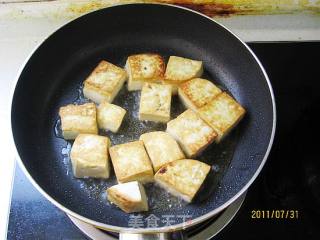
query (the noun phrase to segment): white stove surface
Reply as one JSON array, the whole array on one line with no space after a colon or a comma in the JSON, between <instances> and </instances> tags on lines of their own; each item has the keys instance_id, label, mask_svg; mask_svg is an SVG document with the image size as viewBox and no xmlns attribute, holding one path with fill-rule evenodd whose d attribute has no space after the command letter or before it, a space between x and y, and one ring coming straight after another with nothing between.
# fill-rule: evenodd
<instances>
[{"instance_id":1,"label":"white stove surface","mask_svg":"<svg viewBox=\"0 0 320 240\"><path fill-rule=\"evenodd\" d=\"M43 41L46 36L52 32L59 26L66 22L66 20L62 21L49 22L45 19L37 19L39 20L38 24L31 23L11 19L9 20L1 19L0 15L0 131L1 135L0 139L1 153L2 157L0 167L0 174L1 178L0 185L1 192L0 205L0 239L5 239L8 215L10 207L10 201L11 193L15 162L14 148L11 139L11 130L9 118L10 114L10 109L11 97L16 80L19 72L28 57L39 44Z\"/></svg>"}]
</instances>

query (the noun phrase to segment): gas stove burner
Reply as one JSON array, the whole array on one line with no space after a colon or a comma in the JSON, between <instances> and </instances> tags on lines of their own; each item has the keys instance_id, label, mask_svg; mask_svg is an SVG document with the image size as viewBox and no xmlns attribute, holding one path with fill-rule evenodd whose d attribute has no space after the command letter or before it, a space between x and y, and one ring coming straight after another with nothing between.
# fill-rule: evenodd
<instances>
[{"instance_id":1,"label":"gas stove burner","mask_svg":"<svg viewBox=\"0 0 320 240\"><path fill-rule=\"evenodd\" d=\"M193 240L202 239L210 239L219 233L222 229L228 225L228 224L234 217L242 205L245 199L246 193L241 196L225 210L217 216L195 226L189 228L180 232L166 233L159 234L158 239L170 239L174 240L185 239ZM112 240L119 239L119 234L117 233L104 231L93 226L69 215L68 216L71 220L86 236L93 240ZM136 235L132 234L128 234L131 238L129 239L141 239ZM125 238L122 239L127 239L125 233L121 236Z\"/></svg>"}]
</instances>

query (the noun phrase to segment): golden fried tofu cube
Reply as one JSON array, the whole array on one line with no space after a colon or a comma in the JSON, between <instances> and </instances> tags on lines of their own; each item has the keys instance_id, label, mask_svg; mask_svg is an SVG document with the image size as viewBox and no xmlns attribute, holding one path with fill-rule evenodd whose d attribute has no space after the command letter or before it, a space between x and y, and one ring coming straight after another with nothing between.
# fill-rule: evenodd
<instances>
[{"instance_id":1,"label":"golden fried tofu cube","mask_svg":"<svg viewBox=\"0 0 320 240\"><path fill-rule=\"evenodd\" d=\"M173 88L173 94L177 94L178 88L178 86L182 83L186 81L194 78L201 77L201 76L203 72L203 66L202 61L199 61L180 57L176 56L170 56L165 73L164 82L164 83L171 84Z\"/></svg>"},{"instance_id":2,"label":"golden fried tofu cube","mask_svg":"<svg viewBox=\"0 0 320 240\"><path fill-rule=\"evenodd\" d=\"M217 136L216 132L192 110L188 109L176 118L167 123L167 127L166 131L178 142L187 156L188 157L193 157L199 155L208 145L212 143Z\"/></svg>"},{"instance_id":3,"label":"golden fried tofu cube","mask_svg":"<svg viewBox=\"0 0 320 240\"><path fill-rule=\"evenodd\" d=\"M153 182L153 169L149 158L145 149L142 141L135 141L131 142L113 146L110 149L110 154L116 176L119 183L123 183L133 181L138 181L142 183Z\"/></svg>"},{"instance_id":4,"label":"golden fried tofu cube","mask_svg":"<svg viewBox=\"0 0 320 240\"><path fill-rule=\"evenodd\" d=\"M107 196L109 201L116 205L122 210L127 213L137 212L148 211L148 202L146 194L143 185L141 184L137 181L133 181L131 182L115 185L107 189Z\"/></svg>"},{"instance_id":5,"label":"golden fried tofu cube","mask_svg":"<svg viewBox=\"0 0 320 240\"><path fill-rule=\"evenodd\" d=\"M203 183L211 168L210 166L202 162L196 160L188 159L184 159L171 162L158 170L154 177L155 181L158 185L166 190L173 195L182 199L188 202L191 202Z\"/></svg>"},{"instance_id":6,"label":"golden fried tofu cube","mask_svg":"<svg viewBox=\"0 0 320 240\"><path fill-rule=\"evenodd\" d=\"M210 81L205 79L199 78L195 78L190 80L179 85L178 93L181 100L185 107L191 109L195 111L199 108L205 105L212 100L219 94L222 92L221 90Z\"/></svg>"},{"instance_id":7,"label":"golden fried tofu cube","mask_svg":"<svg viewBox=\"0 0 320 240\"><path fill-rule=\"evenodd\" d=\"M90 134L79 134L75 140L71 150L70 158L72 163L73 173L76 178L84 178L88 177L99 178L109 178L109 166L108 149L110 145L110 141L107 137Z\"/></svg>"},{"instance_id":8,"label":"golden fried tofu cube","mask_svg":"<svg viewBox=\"0 0 320 240\"><path fill-rule=\"evenodd\" d=\"M165 64L163 59L160 55L156 54L152 54L148 53L149 54L142 54L132 55L127 58L126 65L126 69L129 77L128 84L128 90L131 91L140 90L142 87L144 82L161 82L163 78L165 69Z\"/></svg>"},{"instance_id":9,"label":"golden fried tofu cube","mask_svg":"<svg viewBox=\"0 0 320 240\"><path fill-rule=\"evenodd\" d=\"M110 102L111 103L114 99L120 90L127 78L127 75L125 70L119 67L108 62L103 60L98 65L90 75L84 82L84 86L83 91L85 97L93 101L98 104L104 101Z\"/></svg>"},{"instance_id":10,"label":"golden fried tofu cube","mask_svg":"<svg viewBox=\"0 0 320 240\"><path fill-rule=\"evenodd\" d=\"M167 122L170 120L171 98L171 85L165 85L153 83L145 83L142 89L141 93L139 111L139 120L147 120L157 122Z\"/></svg>"},{"instance_id":11,"label":"golden fried tofu cube","mask_svg":"<svg viewBox=\"0 0 320 240\"><path fill-rule=\"evenodd\" d=\"M108 103L109 102L103 102L98 106L97 111L97 117L98 125L100 129L109 130L115 133L118 131L121 125L123 119L126 113L126 110L116 105Z\"/></svg>"},{"instance_id":12,"label":"golden fried tofu cube","mask_svg":"<svg viewBox=\"0 0 320 240\"><path fill-rule=\"evenodd\" d=\"M198 110L199 115L200 114L201 118L205 120L218 134L216 141L218 142L235 127L245 114L245 109L235 100L231 96L224 92L220 94L209 103Z\"/></svg>"},{"instance_id":13,"label":"golden fried tofu cube","mask_svg":"<svg viewBox=\"0 0 320 240\"><path fill-rule=\"evenodd\" d=\"M59 113L61 121L61 127L64 139L70 140L75 138L81 133L98 134L98 130L96 118L96 107L94 103L85 103L87 104L77 105L71 104L61 107L60 108Z\"/></svg>"},{"instance_id":14,"label":"golden fried tofu cube","mask_svg":"<svg viewBox=\"0 0 320 240\"><path fill-rule=\"evenodd\" d=\"M170 162L181 159L185 158L183 153L178 144L168 133L160 131L151 132L140 135L140 140L142 140L150 158L155 172L160 168Z\"/></svg>"}]
</instances>

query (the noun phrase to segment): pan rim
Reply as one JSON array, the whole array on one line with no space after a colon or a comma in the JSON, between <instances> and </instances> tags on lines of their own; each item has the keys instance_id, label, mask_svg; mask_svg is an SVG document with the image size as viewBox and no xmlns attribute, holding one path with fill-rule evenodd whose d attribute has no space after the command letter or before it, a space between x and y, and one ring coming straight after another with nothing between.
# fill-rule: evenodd
<instances>
[{"instance_id":1,"label":"pan rim","mask_svg":"<svg viewBox=\"0 0 320 240\"><path fill-rule=\"evenodd\" d=\"M33 178L26 168L18 152L14 139L12 125L12 104L16 86L23 70L29 60L41 45L57 31L77 19L85 16L95 11L83 15L71 20L60 26L36 45L25 60L21 65L11 89L9 111L10 111L9 122L10 130L11 128L10 141L14 147L14 155L20 167L29 180L38 191L48 200L54 205L66 213L78 219L103 229L114 232L133 233L153 233L170 232L188 228L204 221L210 218L225 209L237 199L245 192L246 192L251 185L255 180L263 168L271 150L275 135L276 125L276 107L274 94L270 80L262 64L255 54L248 45L229 29L220 23L205 15L194 10L181 6L164 3L129 3L127 4L118 4L104 8L102 9L132 5L156 5L182 9L199 15L208 19L223 28L237 39L249 52L253 57L259 66L267 83L272 102L273 116L272 129L268 146L263 158L258 168L246 185L231 198L219 207L209 212L190 221L165 227L149 228L135 228L121 227L98 222L83 216L69 209L61 204L43 190ZM102 10L100 9L96 11Z\"/></svg>"}]
</instances>

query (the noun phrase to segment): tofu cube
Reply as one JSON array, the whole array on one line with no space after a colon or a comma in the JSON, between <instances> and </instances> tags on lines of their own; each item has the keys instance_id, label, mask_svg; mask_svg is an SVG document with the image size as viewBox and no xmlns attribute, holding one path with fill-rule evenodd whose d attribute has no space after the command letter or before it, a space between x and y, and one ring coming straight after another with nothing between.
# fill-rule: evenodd
<instances>
[{"instance_id":1,"label":"tofu cube","mask_svg":"<svg viewBox=\"0 0 320 240\"><path fill-rule=\"evenodd\" d=\"M165 73L164 82L164 83L171 84L173 88L173 94L177 94L178 90L178 86L182 83L186 81L194 78L201 77L201 76L203 72L203 66L202 61L199 61L180 57L174 56L170 56Z\"/></svg>"},{"instance_id":2,"label":"tofu cube","mask_svg":"<svg viewBox=\"0 0 320 240\"><path fill-rule=\"evenodd\" d=\"M114 99L120 90L127 78L127 75L125 70L119 67L108 62L103 60L98 65L90 75L84 82L84 86L83 91L85 97L93 101L98 104L104 101L110 102L111 103Z\"/></svg>"},{"instance_id":3,"label":"tofu cube","mask_svg":"<svg viewBox=\"0 0 320 240\"><path fill-rule=\"evenodd\" d=\"M139 181L142 183L153 182L153 171L151 163L149 158L145 149L142 141L133 141L135 142L123 143L125 144L116 145L110 148L110 154L116 176L119 183L123 183L133 181Z\"/></svg>"},{"instance_id":4,"label":"tofu cube","mask_svg":"<svg viewBox=\"0 0 320 240\"><path fill-rule=\"evenodd\" d=\"M178 92L179 96L179 97L186 108L193 109L191 110L197 111L197 109L205 105L212 100L219 94L222 92L221 90L210 81L205 79L197 78L195 78L183 83L179 86Z\"/></svg>"},{"instance_id":5,"label":"tofu cube","mask_svg":"<svg viewBox=\"0 0 320 240\"><path fill-rule=\"evenodd\" d=\"M127 213L140 212L144 211L148 211L148 202L146 194L143 185L141 184L137 181L133 181L131 182L115 185L107 189L107 196L109 201L116 205L122 210Z\"/></svg>"},{"instance_id":6,"label":"tofu cube","mask_svg":"<svg viewBox=\"0 0 320 240\"><path fill-rule=\"evenodd\" d=\"M183 159L174 161L164 166L154 175L155 181L158 185L166 190L173 195L177 197L181 198L187 202L191 202L203 183L211 168L210 166L206 164L196 160L188 159Z\"/></svg>"},{"instance_id":7,"label":"tofu cube","mask_svg":"<svg viewBox=\"0 0 320 240\"><path fill-rule=\"evenodd\" d=\"M128 84L128 90L131 91L140 90L142 87L144 82L161 82L163 78L165 69L165 64L163 59L160 55L156 54L138 54L129 56L126 62L126 69L129 77Z\"/></svg>"},{"instance_id":8,"label":"tofu cube","mask_svg":"<svg viewBox=\"0 0 320 240\"><path fill-rule=\"evenodd\" d=\"M141 92L139 112L139 120L147 120L157 122L162 122L166 123L170 120L171 98L171 85L165 85L153 83L145 83L143 87Z\"/></svg>"},{"instance_id":9,"label":"tofu cube","mask_svg":"<svg viewBox=\"0 0 320 240\"><path fill-rule=\"evenodd\" d=\"M238 123L243 117L245 113L245 109L235 100L231 96L224 92L223 92L206 105L199 109L198 113L199 113L202 119L203 119L217 132L218 136L216 140L218 142L222 140Z\"/></svg>"},{"instance_id":10,"label":"tofu cube","mask_svg":"<svg viewBox=\"0 0 320 240\"><path fill-rule=\"evenodd\" d=\"M76 138L72 147L70 156L71 158L73 173L76 178L84 178L88 177L99 178L109 178L109 166L108 149L110 145L110 140L106 137L90 134L80 134Z\"/></svg>"},{"instance_id":11,"label":"tofu cube","mask_svg":"<svg viewBox=\"0 0 320 240\"><path fill-rule=\"evenodd\" d=\"M98 125L100 129L109 130L115 133L118 131L121 125L123 119L126 113L126 110L116 105L108 103L109 102L103 102L98 106L97 111L97 117Z\"/></svg>"},{"instance_id":12,"label":"tofu cube","mask_svg":"<svg viewBox=\"0 0 320 240\"><path fill-rule=\"evenodd\" d=\"M140 135L140 140L144 141L144 145L150 158L155 172L159 170L163 166L172 161L181 159L185 158L183 153L178 144L168 133L160 131L151 132Z\"/></svg>"},{"instance_id":13,"label":"tofu cube","mask_svg":"<svg viewBox=\"0 0 320 240\"><path fill-rule=\"evenodd\" d=\"M217 136L217 133L206 123L192 110L188 109L176 118L167 123L167 127L166 131L178 142L184 151L187 157L193 157L199 155L208 145L212 143Z\"/></svg>"},{"instance_id":14,"label":"tofu cube","mask_svg":"<svg viewBox=\"0 0 320 240\"><path fill-rule=\"evenodd\" d=\"M64 139L68 140L75 139L80 133L97 134L98 130L96 118L96 107L94 103L88 103L80 105L75 105L71 104L61 107L60 108L59 113L61 121L61 126L62 132Z\"/></svg>"}]
</instances>

